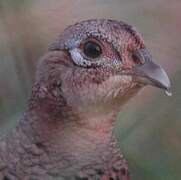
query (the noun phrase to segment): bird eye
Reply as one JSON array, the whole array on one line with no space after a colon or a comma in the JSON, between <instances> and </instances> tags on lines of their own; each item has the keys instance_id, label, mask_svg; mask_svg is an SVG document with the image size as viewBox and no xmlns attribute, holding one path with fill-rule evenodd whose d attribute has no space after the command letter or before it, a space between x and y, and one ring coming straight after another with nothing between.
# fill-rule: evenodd
<instances>
[{"instance_id":1,"label":"bird eye","mask_svg":"<svg viewBox=\"0 0 181 180\"><path fill-rule=\"evenodd\" d=\"M91 41L89 41L85 43L83 49L84 54L89 58L97 58L102 54L102 50L100 46L100 45L95 42Z\"/></svg>"}]
</instances>

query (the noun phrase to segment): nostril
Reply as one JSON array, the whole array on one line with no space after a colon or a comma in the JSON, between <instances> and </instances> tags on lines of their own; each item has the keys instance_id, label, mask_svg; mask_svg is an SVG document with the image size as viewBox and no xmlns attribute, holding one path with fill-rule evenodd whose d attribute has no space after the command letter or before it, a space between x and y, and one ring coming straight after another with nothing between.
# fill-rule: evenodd
<instances>
[{"instance_id":1,"label":"nostril","mask_svg":"<svg viewBox=\"0 0 181 180\"><path fill-rule=\"evenodd\" d=\"M138 57L136 54L132 54L132 59L135 65L143 65L144 64L144 60L143 59Z\"/></svg>"}]
</instances>

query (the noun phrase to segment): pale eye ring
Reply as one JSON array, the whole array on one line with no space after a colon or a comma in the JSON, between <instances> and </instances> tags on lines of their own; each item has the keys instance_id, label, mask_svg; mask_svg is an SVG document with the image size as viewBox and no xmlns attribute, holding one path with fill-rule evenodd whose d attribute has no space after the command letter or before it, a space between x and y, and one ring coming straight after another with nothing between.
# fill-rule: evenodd
<instances>
[{"instance_id":1,"label":"pale eye ring","mask_svg":"<svg viewBox=\"0 0 181 180\"><path fill-rule=\"evenodd\" d=\"M100 57L102 53L102 49L100 45L97 43L93 41L89 41L85 42L85 43L83 47L83 53L84 53L86 57L95 59L96 58Z\"/></svg>"}]
</instances>

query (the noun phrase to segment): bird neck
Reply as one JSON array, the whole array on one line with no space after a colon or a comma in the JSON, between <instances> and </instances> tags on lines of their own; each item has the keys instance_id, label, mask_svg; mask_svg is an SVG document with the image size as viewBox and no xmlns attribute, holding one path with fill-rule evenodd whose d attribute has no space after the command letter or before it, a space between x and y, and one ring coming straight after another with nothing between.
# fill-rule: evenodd
<instances>
[{"instance_id":1,"label":"bird neck","mask_svg":"<svg viewBox=\"0 0 181 180\"><path fill-rule=\"evenodd\" d=\"M94 153L96 149L100 148L100 152L110 145L113 138L114 140L112 131L113 127L113 120L115 116L114 114L110 114L106 116L89 117L85 118L79 115L80 120L76 116L72 117L72 112L67 112L62 115L61 115L59 119L55 119L45 112L43 113L37 112L37 110L33 110L29 112L28 111L23 122L29 124L27 127L31 128L31 131L24 131L27 132L31 132L37 139L37 141L43 143L44 146L50 150L58 147L62 151L66 151L66 153L72 153L70 152L76 153L75 151L79 152L80 154L84 153L83 151L87 152L92 150L92 153Z\"/></svg>"},{"instance_id":2,"label":"bird neck","mask_svg":"<svg viewBox=\"0 0 181 180\"><path fill-rule=\"evenodd\" d=\"M36 145L40 149L44 151L49 158L49 166L56 166L56 171L63 173L62 175L72 174L77 174L77 172L80 172L83 167L87 167L97 169L105 169L113 164L117 161L122 162L122 157L117 146L117 143L112 133L112 119L116 115L113 113L106 117L105 116L101 117L86 119L73 119L72 116L70 117L71 112L67 113L67 117L64 113L59 119L55 119L45 112L41 113L38 111L33 109L33 110L27 112L24 119L21 123L22 123L23 132L29 133L26 137L30 137L33 141L32 143ZM62 172L62 168L64 171Z\"/></svg>"},{"instance_id":3,"label":"bird neck","mask_svg":"<svg viewBox=\"0 0 181 180\"><path fill-rule=\"evenodd\" d=\"M0 146L6 148L0 149L0 160L4 158L3 162L13 163L16 158L16 166L13 167L13 171L15 170L21 174L23 169L30 164L35 167L31 169L30 173L46 171L47 177L48 180L49 176L60 176L69 178L73 176L82 177L82 173L86 175L91 171L95 174L98 172L107 171L114 167L118 169L124 168L127 169L127 164L119 150L117 142L112 133L113 124L116 112L110 112L105 114L101 113L89 113L77 114L69 107L65 105L62 101L51 109L52 105L50 99L45 103L46 101L38 99L40 97L32 96L27 109L22 120L20 121L18 126L6 140L6 145ZM10 157L6 152L13 152ZM21 157L23 153L23 159ZM41 166L37 166L38 163ZM42 169L42 171L38 170Z\"/></svg>"}]
</instances>

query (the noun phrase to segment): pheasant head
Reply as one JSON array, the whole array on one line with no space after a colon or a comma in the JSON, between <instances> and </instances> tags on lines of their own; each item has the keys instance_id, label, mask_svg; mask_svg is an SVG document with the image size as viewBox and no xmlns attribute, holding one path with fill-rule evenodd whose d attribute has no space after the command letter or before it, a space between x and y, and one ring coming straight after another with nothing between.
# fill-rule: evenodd
<instances>
[{"instance_id":1,"label":"pheasant head","mask_svg":"<svg viewBox=\"0 0 181 180\"><path fill-rule=\"evenodd\" d=\"M142 38L133 27L121 22L110 20L88 20L74 25L67 28L57 40L51 45L47 54L43 58L39 66L37 76L37 82L49 93L58 99L63 96L66 103L72 110L72 111L80 116L80 119L87 119L88 116L92 121L98 117L109 116L119 111L120 106L125 102L144 86L149 84L163 89L168 92L170 88L170 83L166 74L162 68L153 62L153 60L146 47ZM55 110L59 111L58 106Z\"/></svg>"}]
</instances>

